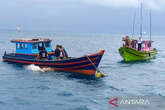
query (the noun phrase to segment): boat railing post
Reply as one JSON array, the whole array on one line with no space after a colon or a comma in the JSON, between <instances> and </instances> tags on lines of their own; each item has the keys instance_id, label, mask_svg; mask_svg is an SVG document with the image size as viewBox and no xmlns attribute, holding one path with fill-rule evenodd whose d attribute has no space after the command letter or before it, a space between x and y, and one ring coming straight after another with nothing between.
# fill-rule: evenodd
<instances>
[{"instance_id":1,"label":"boat railing post","mask_svg":"<svg viewBox=\"0 0 165 110\"><path fill-rule=\"evenodd\" d=\"M4 55L6 55L6 51L5 50Z\"/></svg>"}]
</instances>

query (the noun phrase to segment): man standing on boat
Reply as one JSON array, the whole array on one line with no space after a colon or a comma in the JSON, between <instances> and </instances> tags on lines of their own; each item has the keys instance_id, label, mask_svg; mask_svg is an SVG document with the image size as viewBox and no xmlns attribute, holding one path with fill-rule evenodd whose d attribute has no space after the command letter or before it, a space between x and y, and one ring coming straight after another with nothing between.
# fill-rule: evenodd
<instances>
[{"instance_id":1,"label":"man standing on boat","mask_svg":"<svg viewBox=\"0 0 165 110\"><path fill-rule=\"evenodd\" d=\"M61 52L59 46L60 45L56 45L56 48L54 53L55 59L56 61L56 59L60 59L60 56Z\"/></svg>"},{"instance_id":2,"label":"man standing on boat","mask_svg":"<svg viewBox=\"0 0 165 110\"><path fill-rule=\"evenodd\" d=\"M61 49L62 57L64 58L68 58L68 55L65 49L62 45L59 45L60 51Z\"/></svg>"},{"instance_id":3,"label":"man standing on boat","mask_svg":"<svg viewBox=\"0 0 165 110\"><path fill-rule=\"evenodd\" d=\"M62 58L68 58L68 55L66 51L62 46L63 45L56 45L55 54L54 52L55 58L56 59L62 59L60 58L64 59ZM62 55L62 56L61 57L61 55Z\"/></svg>"},{"instance_id":4,"label":"man standing on boat","mask_svg":"<svg viewBox=\"0 0 165 110\"><path fill-rule=\"evenodd\" d=\"M136 40L132 38L131 41L131 48L136 49L136 46L137 40Z\"/></svg>"},{"instance_id":5,"label":"man standing on boat","mask_svg":"<svg viewBox=\"0 0 165 110\"><path fill-rule=\"evenodd\" d=\"M129 37L130 36L125 36L127 37L123 38L123 41L125 41L125 45L126 47L130 47L131 41Z\"/></svg>"},{"instance_id":6,"label":"man standing on boat","mask_svg":"<svg viewBox=\"0 0 165 110\"><path fill-rule=\"evenodd\" d=\"M138 51L141 51L142 45L142 37L139 37L138 44Z\"/></svg>"}]
</instances>

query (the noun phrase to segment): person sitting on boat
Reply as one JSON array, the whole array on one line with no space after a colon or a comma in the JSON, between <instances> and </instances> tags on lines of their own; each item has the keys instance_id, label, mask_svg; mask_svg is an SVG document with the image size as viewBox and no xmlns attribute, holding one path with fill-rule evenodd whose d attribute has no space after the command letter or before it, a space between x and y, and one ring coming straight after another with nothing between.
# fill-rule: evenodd
<instances>
[{"instance_id":1,"label":"person sitting on boat","mask_svg":"<svg viewBox=\"0 0 165 110\"><path fill-rule=\"evenodd\" d=\"M48 54L45 48L42 48L44 49L40 51L39 54L40 59L47 59L48 58Z\"/></svg>"},{"instance_id":2,"label":"person sitting on boat","mask_svg":"<svg viewBox=\"0 0 165 110\"><path fill-rule=\"evenodd\" d=\"M127 36L122 40L125 41L125 45L126 47L130 47L131 41L129 37L130 36Z\"/></svg>"},{"instance_id":3,"label":"person sitting on boat","mask_svg":"<svg viewBox=\"0 0 165 110\"><path fill-rule=\"evenodd\" d=\"M142 37L139 37L138 44L138 51L141 51L142 45Z\"/></svg>"},{"instance_id":4,"label":"person sitting on boat","mask_svg":"<svg viewBox=\"0 0 165 110\"><path fill-rule=\"evenodd\" d=\"M131 47L134 49L136 49L136 45L137 41L134 39L132 39L131 42Z\"/></svg>"},{"instance_id":5,"label":"person sitting on boat","mask_svg":"<svg viewBox=\"0 0 165 110\"><path fill-rule=\"evenodd\" d=\"M62 58L68 58L68 55L65 49L62 45L59 45L60 50L62 54Z\"/></svg>"},{"instance_id":6,"label":"person sitting on boat","mask_svg":"<svg viewBox=\"0 0 165 110\"><path fill-rule=\"evenodd\" d=\"M54 53L55 59L60 59L61 50L60 49L60 45L56 45L56 48Z\"/></svg>"}]
</instances>

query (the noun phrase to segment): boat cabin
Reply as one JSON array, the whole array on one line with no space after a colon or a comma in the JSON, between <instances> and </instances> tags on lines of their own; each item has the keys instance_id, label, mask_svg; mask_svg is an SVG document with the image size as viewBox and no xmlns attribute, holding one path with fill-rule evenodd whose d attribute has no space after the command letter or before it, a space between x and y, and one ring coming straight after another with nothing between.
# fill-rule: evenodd
<instances>
[{"instance_id":1,"label":"boat cabin","mask_svg":"<svg viewBox=\"0 0 165 110\"><path fill-rule=\"evenodd\" d=\"M16 44L16 53L19 54L38 54L39 52L39 47L44 47L48 53L53 51L52 50L51 41L53 40L49 39L38 38L34 39L15 39L11 40L11 42Z\"/></svg>"},{"instance_id":2,"label":"boat cabin","mask_svg":"<svg viewBox=\"0 0 165 110\"><path fill-rule=\"evenodd\" d=\"M143 52L152 50L151 46L152 42L153 41L143 41L142 43L142 47L141 51L143 51Z\"/></svg>"}]
</instances>

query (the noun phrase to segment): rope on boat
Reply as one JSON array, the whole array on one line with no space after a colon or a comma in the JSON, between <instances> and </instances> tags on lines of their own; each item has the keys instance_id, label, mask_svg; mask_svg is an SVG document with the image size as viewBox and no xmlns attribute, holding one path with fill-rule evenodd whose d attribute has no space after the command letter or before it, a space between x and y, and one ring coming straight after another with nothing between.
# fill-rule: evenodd
<instances>
[{"instance_id":1,"label":"rope on boat","mask_svg":"<svg viewBox=\"0 0 165 110\"><path fill-rule=\"evenodd\" d=\"M96 70L97 72L96 77L99 78L104 77L104 73L103 75L100 70L98 70L100 69L96 67L96 66L88 56L86 56L87 58Z\"/></svg>"}]
</instances>

